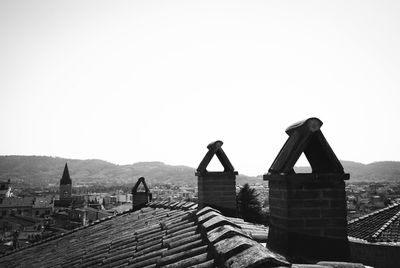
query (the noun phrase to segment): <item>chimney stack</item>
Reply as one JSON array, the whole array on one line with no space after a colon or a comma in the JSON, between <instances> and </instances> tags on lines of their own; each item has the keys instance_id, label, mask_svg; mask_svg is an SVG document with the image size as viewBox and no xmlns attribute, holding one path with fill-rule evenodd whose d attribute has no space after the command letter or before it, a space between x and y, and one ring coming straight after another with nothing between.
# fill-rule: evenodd
<instances>
[{"instance_id":1,"label":"chimney stack","mask_svg":"<svg viewBox=\"0 0 400 268\"><path fill-rule=\"evenodd\" d=\"M237 216L236 193L236 175L239 173L235 171L233 167L225 153L221 147L223 145L223 141L216 141L211 143L207 146L208 151L197 169L196 175L198 178L198 209L201 209L206 206L212 207L220 211L227 216ZM214 172L210 172L206 169L215 154L216 155L224 168L224 171Z\"/></svg>"},{"instance_id":2,"label":"chimney stack","mask_svg":"<svg viewBox=\"0 0 400 268\"><path fill-rule=\"evenodd\" d=\"M135 210L139 209L143 207L149 202L152 200L152 194L151 194L147 185L144 177L140 177L135 185L132 189L132 196L133 210ZM139 188L140 184L143 184L144 190L145 191L138 191L138 186Z\"/></svg>"},{"instance_id":3,"label":"chimney stack","mask_svg":"<svg viewBox=\"0 0 400 268\"><path fill-rule=\"evenodd\" d=\"M295 259L301 256L311 260L346 260L350 257L347 233L347 218L345 184L344 180L349 180L349 174L345 174L342 166L320 130L323 122L316 118L311 118L290 126L286 131L289 137L270 168L268 174L264 175L264 179L269 181L270 226L268 237L268 246L280 253ZM303 152L312 167L312 173L296 174L293 167Z\"/></svg>"}]
</instances>

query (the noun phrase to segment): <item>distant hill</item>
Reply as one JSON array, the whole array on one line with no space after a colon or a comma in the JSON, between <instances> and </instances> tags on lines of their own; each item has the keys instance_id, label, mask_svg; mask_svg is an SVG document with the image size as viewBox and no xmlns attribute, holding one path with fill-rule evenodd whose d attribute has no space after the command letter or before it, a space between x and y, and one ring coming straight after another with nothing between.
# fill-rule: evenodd
<instances>
[{"instance_id":1,"label":"distant hill","mask_svg":"<svg viewBox=\"0 0 400 268\"><path fill-rule=\"evenodd\" d=\"M62 174L65 163L68 163L70 173L73 183L111 185L134 184L139 177L143 176L149 184L162 183L170 183L178 185L196 185L195 168L184 166L174 166L165 164L161 162L141 162L130 165L118 165L100 160L86 160L68 159L56 157L38 156L0 156L0 180L4 180L11 179L14 184L37 186L47 186L50 184L58 184ZM348 161L342 161L345 171L351 174L351 182L367 181L396 181L400 179L400 162L377 162L366 165L359 163ZM251 183L262 183L262 177L254 177L239 175L237 181L238 184ZM296 172L309 172L310 169L306 167L296 167Z\"/></svg>"},{"instance_id":2,"label":"distant hill","mask_svg":"<svg viewBox=\"0 0 400 268\"><path fill-rule=\"evenodd\" d=\"M342 160L341 162L343 166L345 172L350 174L350 182L359 182L363 181L365 182L400 181L400 162L394 161L389 161L375 162L368 164L364 164L356 162ZM296 167L295 171L299 173L302 172L310 172L310 167Z\"/></svg>"},{"instance_id":3,"label":"distant hill","mask_svg":"<svg viewBox=\"0 0 400 268\"><path fill-rule=\"evenodd\" d=\"M173 166L158 162L142 162L129 165L117 165L105 161L93 159L89 160L65 159L65 158L41 156L0 156L0 180L11 179L14 183L21 184L26 184L32 186L46 186L49 184L58 184L64 168L65 163L68 163L71 178L74 184L81 183L109 185L122 184L132 184L136 182L139 177L144 176L148 183L160 183L191 184L195 183L194 169L189 167L181 166Z\"/></svg>"}]
</instances>

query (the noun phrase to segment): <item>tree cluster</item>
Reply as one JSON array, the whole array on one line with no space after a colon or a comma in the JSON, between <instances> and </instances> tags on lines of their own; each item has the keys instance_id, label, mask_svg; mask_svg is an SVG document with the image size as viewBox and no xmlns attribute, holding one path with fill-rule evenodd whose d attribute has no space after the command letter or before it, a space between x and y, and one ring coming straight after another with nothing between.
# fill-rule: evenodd
<instances>
[{"instance_id":1,"label":"tree cluster","mask_svg":"<svg viewBox=\"0 0 400 268\"><path fill-rule=\"evenodd\" d=\"M237 195L237 204L239 216L240 216L246 221L255 223L266 224L266 216L262 212L262 208L259 200L258 199L258 194L254 188L252 188L246 183Z\"/></svg>"}]
</instances>

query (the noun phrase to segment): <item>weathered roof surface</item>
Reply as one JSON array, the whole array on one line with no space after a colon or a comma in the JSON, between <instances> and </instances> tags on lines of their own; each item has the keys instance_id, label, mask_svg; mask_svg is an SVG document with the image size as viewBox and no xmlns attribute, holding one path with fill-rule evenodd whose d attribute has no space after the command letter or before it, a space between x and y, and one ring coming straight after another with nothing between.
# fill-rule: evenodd
<instances>
[{"instance_id":1,"label":"weathered roof surface","mask_svg":"<svg viewBox=\"0 0 400 268\"><path fill-rule=\"evenodd\" d=\"M349 237L369 242L394 243L400 243L400 204L395 204L353 220L348 223L348 233Z\"/></svg>"},{"instance_id":2,"label":"weathered roof surface","mask_svg":"<svg viewBox=\"0 0 400 268\"><path fill-rule=\"evenodd\" d=\"M102 266L110 267L131 265L131 267L144 267L155 263L168 254L172 254L180 246L186 246L186 249L197 248L204 245L198 231L194 228L195 224L189 217L193 213L193 209L183 210L175 210L167 208L152 208L148 207L141 210L122 214L96 222L86 227L76 229L66 234L15 252L0 259L0 266L9 267L27 266L32 267L79 267ZM207 257L201 260L210 261ZM192 244L188 245L190 239Z\"/></svg>"},{"instance_id":3,"label":"weathered roof surface","mask_svg":"<svg viewBox=\"0 0 400 268\"><path fill-rule=\"evenodd\" d=\"M273 263L283 265L288 264L280 257L271 252L256 241L264 241L266 237L259 234L267 231L267 227L254 225L253 229L250 224L238 219L226 218L214 209L207 208L197 211L197 204L189 202L153 202L141 210L125 213L96 222L89 226L76 229L63 235L43 241L30 247L18 250L0 258L0 266L13 267L87 267L92 266L115 267L187 267L195 265L195 267L216 267L220 262L223 266L236 267L251 267L256 264Z\"/></svg>"},{"instance_id":4,"label":"weathered roof surface","mask_svg":"<svg viewBox=\"0 0 400 268\"><path fill-rule=\"evenodd\" d=\"M29 207L33 206L35 201L35 197L22 197L24 198L16 197L11 197L9 198L5 198L3 199L1 205L0 203L0 207Z\"/></svg>"},{"instance_id":5,"label":"weathered roof surface","mask_svg":"<svg viewBox=\"0 0 400 268\"><path fill-rule=\"evenodd\" d=\"M22 225L23 226L31 226L44 221L44 219L37 218L33 217L17 215L9 215L11 216L7 216L0 218L0 223L5 222L10 222Z\"/></svg>"},{"instance_id":6,"label":"weathered roof surface","mask_svg":"<svg viewBox=\"0 0 400 268\"><path fill-rule=\"evenodd\" d=\"M34 200L33 208L47 208L51 206L52 206L52 198L46 197L35 197L35 202Z\"/></svg>"},{"instance_id":7,"label":"weathered roof surface","mask_svg":"<svg viewBox=\"0 0 400 268\"><path fill-rule=\"evenodd\" d=\"M194 267L198 268L227 267L247 268L252 267L287 267L291 265L283 258L259 243L265 242L268 228L264 226L251 224L239 219L225 217L218 211L209 207L197 211L197 204L189 202L151 202L144 208L140 210L127 212L98 221L88 226L79 228L62 235L47 239L29 247L17 250L0 257L0 267L124 267L149 268L164 267L173 268ZM333 267L327 264L321 264L317 267ZM343 267L356 267L343 262Z\"/></svg>"}]
</instances>

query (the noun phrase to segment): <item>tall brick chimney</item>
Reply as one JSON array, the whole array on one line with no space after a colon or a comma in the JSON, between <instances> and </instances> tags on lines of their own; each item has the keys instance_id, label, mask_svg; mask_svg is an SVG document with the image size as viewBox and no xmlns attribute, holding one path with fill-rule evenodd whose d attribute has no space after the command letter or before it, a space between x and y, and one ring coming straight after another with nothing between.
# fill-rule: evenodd
<instances>
[{"instance_id":1,"label":"tall brick chimney","mask_svg":"<svg viewBox=\"0 0 400 268\"><path fill-rule=\"evenodd\" d=\"M349 174L345 174L342 166L320 130L323 122L316 118L311 118L290 126L286 131L289 137L270 168L268 174L264 175L264 179L269 181L270 226L268 238L268 246L277 251L291 258L295 259L301 256L311 260L346 260L350 257L347 235L347 218L345 184L344 180L349 180ZM293 167L303 152L312 167L312 173L296 174Z\"/></svg>"},{"instance_id":2,"label":"tall brick chimney","mask_svg":"<svg viewBox=\"0 0 400 268\"><path fill-rule=\"evenodd\" d=\"M150 202L152 198L152 194L151 194L149 189L145 181L145 179L144 177L140 177L135 185L132 189L132 197L133 209L135 210L140 208L144 206L149 202ZM138 186L139 188L140 184L143 184L144 190L145 191L138 191Z\"/></svg>"},{"instance_id":3,"label":"tall brick chimney","mask_svg":"<svg viewBox=\"0 0 400 268\"><path fill-rule=\"evenodd\" d=\"M216 141L211 143L207 146L208 151L197 169L196 175L198 178L198 208L200 209L206 206L209 206L219 210L226 216L237 216L236 195L236 177L237 173L223 150L221 147L224 143L221 141ZM207 171L207 167L212 159L214 155L216 155L224 168L224 171L214 172Z\"/></svg>"}]
</instances>

